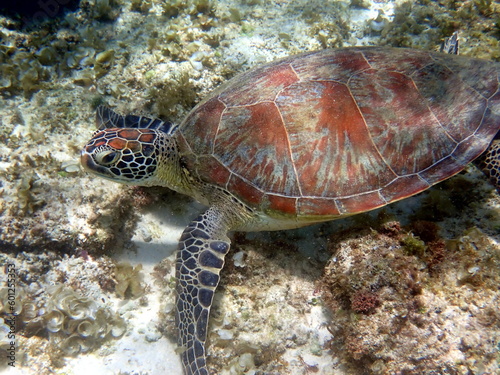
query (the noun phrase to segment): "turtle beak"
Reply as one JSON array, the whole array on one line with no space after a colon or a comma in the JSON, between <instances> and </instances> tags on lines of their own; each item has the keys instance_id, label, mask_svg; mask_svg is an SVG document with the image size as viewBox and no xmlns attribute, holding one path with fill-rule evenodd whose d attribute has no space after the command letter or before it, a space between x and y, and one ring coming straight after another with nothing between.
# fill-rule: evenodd
<instances>
[{"instance_id":1,"label":"turtle beak","mask_svg":"<svg viewBox=\"0 0 500 375\"><path fill-rule=\"evenodd\" d=\"M88 166L91 165L95 168L95 164L94 162L90 156L86 151L87 150L83 149L80 156L80 161L81 165L85 171L90 172L92 172L92 169Z\"/></svg>"},{"instance_id":2,"label":"turtle beak","mask_svg":"<svg viewBox=\"0 0 500 375\"><path fill-rule=\"evenodd\" d=\"M85 171L94 174L96 174L104 178L113 179L113 177L108 170L108 169L96 163L87 148L86 146L82 151L80 157L80 161L82 166Z\"/></svg>"}]
</instances>

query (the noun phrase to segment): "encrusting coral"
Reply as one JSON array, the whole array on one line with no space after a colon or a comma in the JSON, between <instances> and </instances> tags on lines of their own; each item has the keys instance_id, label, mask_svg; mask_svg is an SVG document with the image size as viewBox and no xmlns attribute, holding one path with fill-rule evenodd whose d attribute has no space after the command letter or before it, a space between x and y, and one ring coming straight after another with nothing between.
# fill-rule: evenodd
<instances>
[{"instance_id":1,"label":"encrusting coral","mask_svg":"<svg viewBox=\"0 0 500 375\"><path fill-rule=\"evenodd\" d=\"M119 338L126 332L126 324L124 319L101 304L87 297L82 296L62 284L49 287L45 290L39 290L36 297L22 287L16 287L16 310L12 312L9 308L9 299L8 288L0 288L0 315L4 323L15 316L16 334L21 334L28 337L33 336L48 337L50 344L69 355L74 355L94 350L111 338ZM2 348L4 341L2 336Z\"/></svg>"},{"instance_id":2,"label":"encrusting coral","mask_svg":"<svg viewBox=\"0 0 500 375\"><path fill-rule=\"evenodd\" d=\"M375 230L358 230L355 238L348 238L352 230L335 235L334 256L327 265L320 283L325 303L337 316L329 323L332 334L331 347L334 351L342 354L351 371L357 372L367 368L374 374L396 373L400 371L411 373L425 373L453 368L465 374L467 369L494 368L500 337L498 329L489 332L488 327L500 328L500 317L497 306L498 272L500 265L500 253L496 244L477 228L467 230L457 238L450 240L441 239L436 223L416 221L404 229L398 221L382 220ZM478 317L475 323L470 322L470 313ZM408 228L423 237L426 241L411 233ZM476 343L464 345L464 341Z\"/></svg>"},{"instance_id":3,"label":"encrusting coral","mask_svg":"<svg viewBox=\"0 0 500 375\"><path fill-rule=\"evenodd\" d=\"M49 340L69 355L75 355L81 352L87 352L99 346L107 339L120 337L125 333L126 327L124 319L111 312L108 308L101 306L91 299L76 294L73 290L66 288L61 285L57 285L47 291L51 297L44 308L45 311L42 317L46 324L46 328L49 332Z\"/></svg>"}]
</instances>

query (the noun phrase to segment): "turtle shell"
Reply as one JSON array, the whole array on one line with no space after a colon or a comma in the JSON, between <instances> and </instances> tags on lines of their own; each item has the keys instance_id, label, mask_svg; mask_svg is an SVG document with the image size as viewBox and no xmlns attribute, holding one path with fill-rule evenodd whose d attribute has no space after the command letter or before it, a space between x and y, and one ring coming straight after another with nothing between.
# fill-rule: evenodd
<instances>
[{"instance_id":1,"label":"turtle shell","mask_svg":"<svg viewBox=\"0 0 500 375\"><path fill-rule=\"evenodd\" d=\"M236 77L193 109L180 126L177 138L183 159L190 170L202 180L223 187L252 207L277 215L334 217L367 211L415 194L457 173L486 149L499 130L500 118L499 63L446 54L406 49L366 47L322 51L293 56L249 71Z\"/></svg>"}]
</instances>

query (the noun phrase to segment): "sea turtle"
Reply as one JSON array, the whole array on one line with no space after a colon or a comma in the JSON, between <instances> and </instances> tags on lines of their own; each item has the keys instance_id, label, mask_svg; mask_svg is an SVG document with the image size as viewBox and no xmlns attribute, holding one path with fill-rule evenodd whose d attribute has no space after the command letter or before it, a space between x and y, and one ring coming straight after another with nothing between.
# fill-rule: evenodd
<instances>
[{"instance_id":1,"label":"sea turtle","mask_svg":"<svg viewBox=\"0 0 500 375\"><path fill-rule=\"evenodd\" d=\"M416 194L462 170L468 163L481 156L481 165L496 187L500 189L500 63L437 52L383 47L353 47L300 54L253 69L234 78L196 106L179 126L157 120L133 115L121 116L104 107L97 109L98 130L82 151L81 162L86 170L105 178L130 185L163 186L194 197L209 208L189 224L179 240L176 267L177 286L176 319L185 375L210 374L206 366L205 347L209 314L220 273L230 246L228 231L282 230L340 218L374 209Z\"/></svg>"}]
</instances>

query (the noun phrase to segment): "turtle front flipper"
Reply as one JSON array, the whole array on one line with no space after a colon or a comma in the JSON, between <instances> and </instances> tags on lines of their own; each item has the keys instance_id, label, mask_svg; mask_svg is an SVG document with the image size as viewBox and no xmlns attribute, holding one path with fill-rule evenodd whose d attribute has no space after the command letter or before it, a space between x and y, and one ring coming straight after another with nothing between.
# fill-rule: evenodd
<instances>
[{"instance_id":1,"label":"turtle front flipper","mask_svg":"<svg viewBox=\"0 0 500 375\"><path fill-rule=\"evenodd\" d=\"M177 290L176 310L176 321L179 334L178 343L182 351L181 357L186 375L209 375L206 365L205 346L209 316L215 290L219 282L219 274L224 264L224 258L229 250L230 242L227 233L229 226L223 212L212 207L190 223L184 231L179 243L176 266Z\"/></svg>"},{"instance_id":2,"label":"turtle front flipper","mask_svg":"<svg viewBox=\"0 0 500 375\"><path fill-rule=\"evenodd\" d=\"M96 110L96 127L100 130L115 128L128 128L151 129L158 130L170 135L178 128L171 123L172 122L164 121L159 119L142 116L130 115L123 116L117 113L105 106L101 105Z\"/></svg>"}]
</instances>

